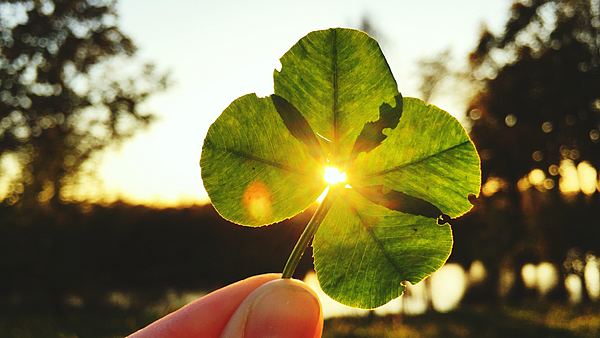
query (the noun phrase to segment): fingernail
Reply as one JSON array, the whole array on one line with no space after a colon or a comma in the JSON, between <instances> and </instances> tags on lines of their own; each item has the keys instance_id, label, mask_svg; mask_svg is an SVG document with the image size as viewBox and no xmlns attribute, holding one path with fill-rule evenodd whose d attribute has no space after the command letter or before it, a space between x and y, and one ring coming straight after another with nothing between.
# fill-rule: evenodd
<instances>
[{"instance_id":1,"label":"fingernail","mask_svg":"<svg viewBox=\"0 0 600 338\"><path fill-rule=\"evenodd\" d=\"M320 337L322 326L321 306L315 293L302 282L288 279L279 279L265 284L254 291L240 306L230 321L222 337L240 337L249 338L280 337L309 338Z\"/></svg>"}]
</instances>

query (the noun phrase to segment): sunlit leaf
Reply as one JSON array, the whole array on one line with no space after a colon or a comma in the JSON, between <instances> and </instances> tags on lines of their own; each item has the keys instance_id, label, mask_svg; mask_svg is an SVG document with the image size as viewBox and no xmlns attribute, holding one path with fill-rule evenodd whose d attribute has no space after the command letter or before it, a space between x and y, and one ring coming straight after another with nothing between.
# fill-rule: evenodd
<instances>
[{"instance_id":1,"label":"sunlit leaf","mask_svg":"<svg viewBox=\"0 0 600 338\"><path fill-rule=\"evenodd\" d=\"M316 272L323 289L336 300L355 307L370 308L381 305L402 294L404 281L417 283L443 265L452 249L452 234L447 221L468 211L471 207L469 195L478 195L480 182L479 158L471 141L458 121L443 110L412 98L403 99L377 42L364 33L348 29L332 29L309 33L281 57L282 69L274 73L275 95L261 99L251 94L235 100L221 115L210 128L203 147L201 163L203 181L213 204L223 217L240 224L254 226L272 223L294 216L314 203L329 181L331 185L326 205L328 209L320 213L320 225L313 242Z\"/></svg>"},{"instance_id":2,"label":"sunlit leaf","mask_svg":"<svg viewBox=\"0 0 600 338\"><path fill-rule=\"evenodd\" d=\"M480 184L480 162L474 146L465 131L455 118L439 108L414 98L404 98L402 117L397 127L387 132L388 136L380 146L367 153L361 153L353 164L351 172L359 185L381 185L430 202L451 217L458 217L473 207L467 197L471 194L478 195Z\"/></svg>"},{"instance_id":3,"label":"sunlit leaf","mask_svg":"<svg viewBox=\"0 0 600 338\"><path fill-rule=\"evenodd\" d=\"M452 238L450 227L442 221L448 216L456 217L470 210L472 206L468 199L469 194L478 195L480 183L479 159L472 143L458 121L443 110L413 98L404 98L402 118L395 129L387 131L387 138L372 151L359 154L349 173L350 192L344 190L344 197L337 200L314 238L314 253L316 270L322 287L332 298L353 306L369 308L384 304L402 293L401 281L405 280L416 283L443 265L452 250Z\"/></svg>"},{"instance_id":4,"label":"sunlit leaf","mask_svg":"<svg viewBox=\"0 0 600 338\"><path fill-rule=\"evenodd\" d=\"M363 32L347 29L330 29L310 33L295 44L281 59L282 69L274 72L274 84L275 94L284 97L304 115L312 127L314 131L331 142L323 142L331 156L331 160L340 163L345 162L350 155L356 139L363 129L365 123L378 120L381 106L396 106L395 96L399 94L396 82L388 65L376 41Z\"/></svg>"},{"instance_id":5,"label":"sunlit leaf","mask_svg":"<svg viewBox=\"0 0 600 338\"><path fill-rule=\"evenodd\" d=\"M259 98L252 93L234 101L211 126L203 145L201 164L203 183L217 211L225 218L238 224L256 226L274 223L296 215L313 203L325 187L318 163L310 154L305 146L290 133L278 113L271 98Z\"/></svg>"},{"instance_id":6,"label":"sunlit leaf","mask_svg":"<svg viewBox=\"0 0 600 338\"><path fill-rule=\"evenodd\" d=\"M347 305L363 308L373 308L401 295L404 288L402 282L407 280L415 284L443 265L450 253L452 246L452 235L449 225L438 225L436 219L394 211L373 203L361 196L353 189L339 190L332 207L317 233L313 242L315 262L315 267L321 287L331 297Z\"/></svg>"}]
</instances>

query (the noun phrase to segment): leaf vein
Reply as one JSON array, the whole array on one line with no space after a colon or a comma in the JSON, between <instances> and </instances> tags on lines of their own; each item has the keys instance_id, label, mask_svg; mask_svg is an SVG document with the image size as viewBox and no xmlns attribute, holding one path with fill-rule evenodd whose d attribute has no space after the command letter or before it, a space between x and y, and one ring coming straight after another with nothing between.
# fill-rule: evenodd
<instances>
[{"instance_id":1,"label":"leaf vein","mask_svg":"<svg viewBox=\"0 0 600 338\"><path fill-rule=\"evenodd\" d=\"M333 144L334 154L336 154L339 135L338 134L339 123L338 119L339 115L338 108L338 61L337 38L337 30L333 28L332 33L332 60L333 94L332 110L333 114L333 138L334 142Z\"/></svg>"},{"instance_id":2,"label":"leaf vein","mask_svg":"<svg viewBox=\"0 0 600 338\"><path fill-rule=\"evenodd\" d=\"M451 151L471 142L468 140L464 141L455 145L433 154L428 155L422 158L406 163L387 169L381 171L366 175L367 178L382 176L391 172L397 171L409 166L417 164L426 161L431 158L435 157L441 154Z\"/></svg>"},{"instance_id":3,"label":"leaf vein","mask_svg":"<svg viewBox=\"0 0 600 338\"><path fill-rule=\"evenodd\" d=\"M351 209L356 216L357 216L364 228L375 243L384 256L389 262L399 275L403 272L401 269L389 254L385 248L383 244L377 237L370 226L366 223L357 210L354 206L351 206Z\"/></svg>"},{"instance_id":4,"label":"leaf vein","mask_svg":"<svg viewBox=\"0 0 600 338\"><path fill-rule=\"evenodd\" d=\"M258 162L277 168L284 170L301 175L305 175L309 173L307 173L291 166L281 163L250 154L237 150L226 147L220 147L216 146L207 140L205 142L207 146L215 150L227 153L229 153L242 158Z\"/></svg>"}]
</instances>

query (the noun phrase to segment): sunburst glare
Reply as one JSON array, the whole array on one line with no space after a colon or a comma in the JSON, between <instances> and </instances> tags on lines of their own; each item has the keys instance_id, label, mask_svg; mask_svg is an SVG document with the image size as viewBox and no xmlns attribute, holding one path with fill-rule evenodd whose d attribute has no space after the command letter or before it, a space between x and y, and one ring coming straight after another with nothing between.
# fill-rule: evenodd
<instances>
[{"instance_id":1,"label":"sunburst glare","mask_svg":"<svg viewBox=\"0 0 600 338\"><path fill-rule=\"evenodd\" d=\"M334 185L340 183L346 182L347 178L347 177L346 173L339 170L338 168L330 166L326 166L324 170L324 180L330 185Z\"/></svg>"}]
</instances>

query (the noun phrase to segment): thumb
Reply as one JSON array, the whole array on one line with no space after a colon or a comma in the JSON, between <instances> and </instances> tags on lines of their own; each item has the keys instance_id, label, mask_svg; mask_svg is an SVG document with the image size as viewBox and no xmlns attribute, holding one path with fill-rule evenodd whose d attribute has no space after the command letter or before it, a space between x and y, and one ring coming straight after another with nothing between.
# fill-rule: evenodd
<instances>
[{"instance_id":1,"label":"thumb","mask_svg":"<svg viewBox=\"0 0 600 338\"><path fill-rule=\"evenodd\" d=\"M237 338L241 337L248 338L262 337L299 338L321 338L323 319L320 303L317 296L307 285L300 281L289 279L279 279L264 284L252 292L242 303L233 315L222 333L221 338Z\"/></svg>"}]
</instances>

